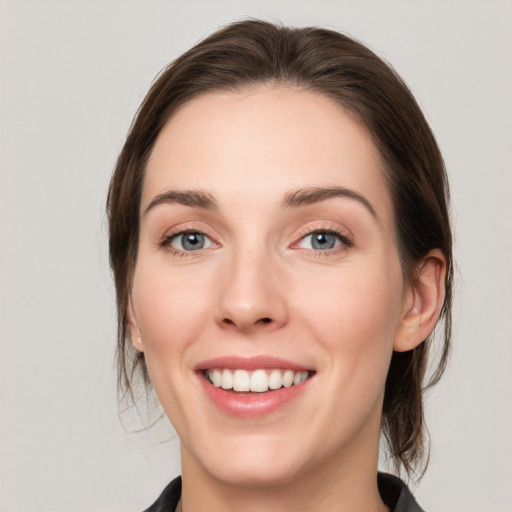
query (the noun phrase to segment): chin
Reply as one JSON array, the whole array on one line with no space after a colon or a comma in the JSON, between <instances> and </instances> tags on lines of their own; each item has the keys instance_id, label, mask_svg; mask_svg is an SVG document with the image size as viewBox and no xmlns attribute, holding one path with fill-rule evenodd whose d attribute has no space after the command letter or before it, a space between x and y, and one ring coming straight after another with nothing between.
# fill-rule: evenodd
<instances>
[{"instance_id":1,"label":"chin","mask_svg":"<svg viewBox=\"0 0 512 512\"><path fill-rule=\"evenodd\" d=\"M242 435L231 435L226 439L209 437L208 445L194 443L194 453L185 453L185 459L183 455L187 450L182 444L182 462L191 463L190 469L194 471L200 467L206 473L215 479L229 485L240 487L265 487L282 486L297 479L304 470L304 453L299 453L300 444L287 442L283 436Z\"/></svg>"},{"instance_id":2,"label":"chin","mask_svg":"<svg viewBox=\"0 0 512 512\"><path fill-rule=\"evenodd\" d=\"M231 486L244 487L281 487L295 480L299 477L301 472L297 465L290 461L278 460L276 458L270 457L265 460L255 460L250 456L243 456L236 458L232 458L228 461L224 460L222 464L214 463L207 469L213 477Z\"/></svg>"}]
</instances>

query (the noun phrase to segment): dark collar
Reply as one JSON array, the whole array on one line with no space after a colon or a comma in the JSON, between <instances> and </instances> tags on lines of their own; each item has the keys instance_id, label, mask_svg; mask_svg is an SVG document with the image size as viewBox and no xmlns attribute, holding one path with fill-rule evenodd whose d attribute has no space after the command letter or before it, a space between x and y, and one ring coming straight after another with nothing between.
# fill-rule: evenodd
<instances>
[{"instance_id":1,"label":"dark collar","mask_svg":"<svg viewBox=\"0 0 512 512\"><path fill-rule=\"evenodd\" d=\"M393 475L385 473L378 473L378 486L382 499L386 505L390 508L390 512L425 512L418 504L403 481Z\"/></svg>"}]
</instances>

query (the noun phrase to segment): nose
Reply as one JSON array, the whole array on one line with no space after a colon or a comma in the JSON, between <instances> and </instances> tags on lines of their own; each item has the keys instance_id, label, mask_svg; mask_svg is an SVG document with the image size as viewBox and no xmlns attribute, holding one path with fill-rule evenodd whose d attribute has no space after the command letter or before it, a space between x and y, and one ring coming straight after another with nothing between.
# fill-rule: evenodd
<instances>
[{"instance_id":1,"label":"nose","mask_svg":"<svg viewBox=\"0 0 512 512\"><path fill-rule=\"evenodd\" d=\"M239 254L230 261L221 279L217 317L217 321L222 328L236 330L246 333L265 331L272 331L281 327L287 323L288 317L285 278L271 259L263 250L261 254L250 253Z\"/></svg>"}]
</instances>

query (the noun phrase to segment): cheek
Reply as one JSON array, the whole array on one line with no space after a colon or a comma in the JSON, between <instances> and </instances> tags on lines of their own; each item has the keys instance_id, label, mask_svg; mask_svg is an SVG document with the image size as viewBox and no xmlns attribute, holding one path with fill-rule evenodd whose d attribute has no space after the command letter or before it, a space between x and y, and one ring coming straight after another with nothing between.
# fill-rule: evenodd
<instances>
[{"instance_id":1,"label":"cheek","mask_svg":"<svg viewBox=\"0 0 512 512\"><path fill-rule=\"evenodd\" d=\"M302 320L314 330L322 348L331 355L332 364L342 365L346 373L366 372L368 377L372 378L372 372L378 371L380 375L386 375L402 303L402 292L400 271L395 264L381 269L364 266L344 272L336 272L310 283L302 282L303 289L299 296L304 297L304 302L297 308L302 310Z\"/></svg>"},{"instance_id":2,"label":"cheek","mask_svg":"<svg viewBox=\"0 0 512 512\"><path fill-rule=\"evenodd\" d=\"M208 302L211 296L210 289L203 279L195 277L193 273L188 273L185 280L179 272L171 272L167 269L159 269L152 265L141 266L136 268L132 292L132 301L138 325L143 341L147 360L151 360L154 353L163 363L167 355L175 355L183 350L203 332L206 320L205 311L209 311Z\"/></svg>"}]
</instances>

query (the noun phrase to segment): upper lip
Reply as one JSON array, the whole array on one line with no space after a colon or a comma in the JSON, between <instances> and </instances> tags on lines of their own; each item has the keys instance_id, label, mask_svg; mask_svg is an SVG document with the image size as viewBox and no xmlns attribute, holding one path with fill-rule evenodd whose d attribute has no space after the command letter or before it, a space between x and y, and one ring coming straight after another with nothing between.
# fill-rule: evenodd
<instances>
[{"instance_id":1,"label":"upper lip","mask_svg":"<svg viewBox=\"0 0 512 512\"><path fill-rule=\"evenodd\" d=\"M265 369L289 369L297 371L312 371L311 367L305 366L285 359L264 355L251 357L229 356L218 357L201 362L194 367L194 371L203 371L215 368L240 369L248 370Z\"/></svg>"}]
</instances>

